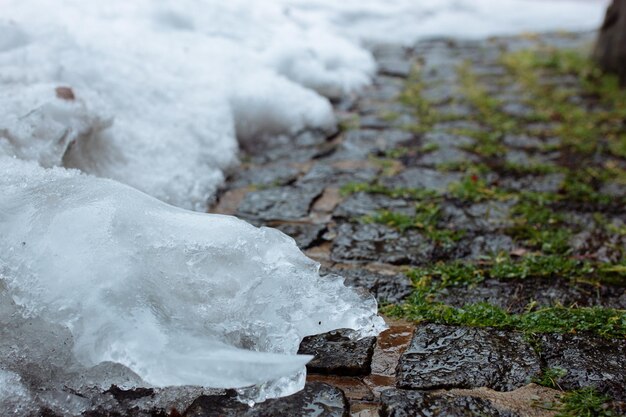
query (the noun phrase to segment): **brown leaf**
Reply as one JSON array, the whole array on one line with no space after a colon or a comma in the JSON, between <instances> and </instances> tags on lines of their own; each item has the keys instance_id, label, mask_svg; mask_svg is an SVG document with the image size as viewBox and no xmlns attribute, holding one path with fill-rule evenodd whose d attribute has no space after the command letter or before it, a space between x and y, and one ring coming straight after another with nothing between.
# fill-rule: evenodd
<instances>
[{"instance_id":1,"label":"brown leaf","mask_svg":"<svg viewBox=\"0 0 626 417\"><path fill-rule=\"evenodd\" d=\"M57 98L70 101L75 100L75 96L73 91L70 87L60 86L55 89L55 90Z\"/></svg>"}]
</instances>

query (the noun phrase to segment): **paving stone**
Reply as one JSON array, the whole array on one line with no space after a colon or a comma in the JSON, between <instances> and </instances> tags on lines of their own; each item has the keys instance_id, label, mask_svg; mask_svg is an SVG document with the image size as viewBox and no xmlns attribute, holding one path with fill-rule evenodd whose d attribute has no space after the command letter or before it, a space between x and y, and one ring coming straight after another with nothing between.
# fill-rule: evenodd
<instances>
[{"instance_id":1,"label":"paving stone","mask_svg":"<svg viewBox=\"0 0 626 417\"><path fill-rule=\"evenodd\" d=\"M563 389L571 390L589 386L593 386L603 393L611 395L616 400L626 401L626 345L626 339L608 339L587 334L545 334L540 337L540 354L547 368L560 368L566 370L567 374L557 382Z\"/></svg>"},{"instance_id":2,"label":"paving stone","mask_svg":"<svg viewBox=\"0 0 626 417\"><path fill-rule=\"evenodd\" d=\"M421 97L429 102L434 105L446 103L452 101L454 98L459 96L459 86L452 84L435 84L426 86L420 93Z\"/></svg>"},{"instance_id":3,"label":"paving stone","mask_svg":"<svg viewBox=\"0 0 626 417\"><path fill-rule=\"evenodd\" d=\"M237 210L237 214L241 217L260 220L298 220L307 217L311 206L313 202L323 191L323 187L314 185L309 186L302 186L280 187L257 191L247 193Z\"/></svg>"},{"instance_id":4,"label":"paving stone","mask_svg":"<svg viewBox=\"0 0 626 417\"><path fill-rule=\"evenodd\" d=\"M522 103L516 102L505 103L501 108L501 111L504 113L517 118L526 118L530 117L535 114L534 110L529 106Z\"/></svg>"},{"instance_id":5,"label":"paving stone","mask_svg":"<svg viewBox=\"0 0 626 417\"><path fill-rule=\"evenodd\" d=\"M376 178L379 170L376 168L357 168L353 167L347 168L342 168L323 163L316 163L298 182L298 184L315 184L327 186L340 187L351 182L369 182Z\"/></svg>"},{"instance_id":6,"label":"paving stone","mask_svg":"<svg viewBox=\"0 0 626 417\"><path fill-rule=\"evenodd\" d=\"M565 175L560 173L556 173L539 176L530 175L518 178L505 178L500 181L500 185L501 187L519 191L529 191L551 193L559 191L565 179Z\"/></svg>"},{"instance_id":7,"label":"paving stone","mask_svg":"<svg viewBox=\"0 0 626 417\"><path fill-rule=\"evenodd\" d=\"M383 274L374 272L364 269L359 268L357 269L338 269L331 271L344 277L346 286L355 287L365 289L371 293L376 298L378 302L400 303L412 293L413 288L411 280L405 274Z\"/></svg>"},{"instance_id":8,"label":"paving stone","mask_svg":"<svg viewBox=\"0 0 626 417\"><path fill-rule=\"evenodd\" d=\"M350 219L356 219L363 216L372 214L381 209L389 210L407 215L415 215L415 203L402 199L395 199L384 195L376 194L371 194L363 192L359 192L350 195L342 202L337 206L333 214L336 217L340 217Z\"/></svg>"},{"instance_id":9,"label":"paving stone","mask_svg":"<svg viewBox=\"0 0 626 417\"><path fill-rule=\"evenodd\" d=\"M473 417L477 416L488 417L518 417L518 414L508 411L501 411L493 406L490 401L476 397L452 395L445 393L434 393L430 392L401 390L392 389L383 391L380 398L381 404L380 417Z\"/></svg>"},{"instance_id":10,"label":"paving stone","mask_svg":"<svg viewBox=\"0 0 626 417\"><path fill-rule=\"evenodd\" d=\"M455 102L452 103L440 105L433 106L433 110L440 115L452 118L469 118L475 115L476 111L469 105Z\"/></svg>"},{"instance_id":11,"label":"paving stone","mask_svg":"<svg viewBox=\"0 0 626 417\"><path fill-rule=\"evenodd\" d=\"M466 162L478 162L479 158L475 155L454 147L443 146L439 149L429 152L422 156L417 160L417 164L424 166L430 166L434 167L441 164L459 163Z\"/></svg>"},{"instance_id":12,"label":"paving stone","mask_svg":"<svg viewBox=\"0 0 626 417\"><path fill-rule=\"evenodd\" d=\"M371 129L358 129L346 132L343 141L335 155L333 155L333 159L366 159L369 154L378 150L388 150L399 146L413 139L414 135L409 132L397 129L393 129L382 131Z\"/></svg>"},{"instance_id":13,"label":"paving stone","mask_svg":"<svg viewBox=\"0 0 626 417\"><path fill-rule=\"evenodd\" d=\"M382 182L385 186L395 188L405 188L422 189L442 192L446 192L451 183L459 182L462 178L462 174L455 172L441 172L436 170L425 168L409 168L395 176L384 178Z\"/></svg>"},{"instance_id":14,"label":"paving stone","mask_svg":"<svg viewBox=\"0 0 626 417\"><path fill-rule=\"evenodd\" d=\"M403 45L397 43L379 42L369 42L366 44L368 49L373 55L377 61L387 59L395 59L399 60L406 59L408 54L410 53L410 48L408 48Z\"/></svg>"},{"instance_id":15,"label":"paving stone","mask_svg":"<svg viewBox=\"0 0 626 417\"><path fill-rule=\"evenodd\" d=\"M499 234L488 234L474 237L469 244L469 258L477 260L482 259L489 258L502 253L508 254L514 249L515 245L513 239L507 235Z\"/></svg>"},{"instance_id":16,"label":"paving stone","mask_svg":"<svg viewBox=\"0 0 626 417\"><path fill-rule=\"evenodd\" d=\"M364 224L342 223L337 230L337 236L332 245L331 259L338 262L346 261L350 262L361 261L370 261L394 264L422 264L428 261L433 250L433 245L419 233L413 230L409 230L404 233L380 224Z\"/></svg>"},{"instance_id":17,"label":"paving stone","mask_svg":"<svg viewBox=\"0 0 626 417\"><path fill-rule=\"evenodd\" d=\"M433 132L439 131L462 130L468 130L476 132L480 132L486 129L477 122L469 120L453 120L451 121L447 121L435 123L432 127Z\"/></svg>"},{"instance_id":18,"label":"paving stone","mask_svg":"<svg viewBox=\"0 0 626 417\"><path fill-rule=\"evenodd\" d=\"M510 217L510 211L513 204L507 201L485 201L487 202L476 203L469 206L466 210L467 215L471 221L466 225L466 229L485 232L491 232L512 226L513 223Z\"/></svg>"},{"instance_id":19,"label":"paving stone","mask_svg":"<svg viewBox=\"0 0 626 417\"><path fill-rule=\"evenodd\" d=\"M436 145L440 147L462 147L469 146L475 143L475 140L469 137L455 134L438 131L432 131L423 135L422 140L422 145Z\"/></svg>"},{"instance_id":20,"label":"paving stone","mask_svg":"<svg viewBox=\"0 0 626 417\"><path fill-rule=\"evenodd\" d=\"M279 230L293 238L296 242L299 248L303 250L308 248L318 241L326 230L326 226L322 224L298 223L289 223L285 224L281 224L274 226Z\"/></svg>"},{"instance_id":21,"label":"paving stone","mask_svg":"<svg viewBox=\"0 0 626 417\"><path fill-rule=\"evenodd\" d=\"M328 150L331 146L326 139L334 132L325 132L314 130L309 130L296 135L277 135L240 144L251 162L258 164L265 164L278 161L293 162L305 162L330 151Z\"/></svg>"},{"instance_id":22,"label":"paving stone","mask_svg":"<svg viewBox=\"0 0 626 417\"><path fill-rule=\"evenodd\" d=\"M237 173L230 178L228 182L229 188L239 188L251 185L270 186L278 186L285 185L294 181L300 173L299 170L287 164L275 164L264 166L251 168Z\"/></svg>"},{"instance_id":23,"label":"paving stone","mask_svg":"<svg viewBox=\"0 0 626 417\"><path fill-rule=\"evenodd\" d=\"M384 58L377 61L378 67L378 73L385 75L395 77L407 78L411 73L413 66L412 62L408 61L407 59L402 57L403 58Z\"/></svg>"},{"instance_id":24,"label":"paving stone","mask_svg":"<svg viewBox=\"0 0 626 417\"><path fill-rule=\"evenodd\" d=\"M373 129L380 130L390 128L392 123L388 120L376 115L366 115L359 118L359 125L361 129Z\"/></svg>"},{"instance_id":25,"label":"paving stone","mask_svg":"<svg viewBox=\"0 0 626 417\"><path fill-rule=\"evenodd\" d=\"M515 135L509 134L504 136L503 141L504 144L511 147L530 150L538 150L543 148L548 143L544 143L541 139L523 134Z\"/></svg>"},{"instance_id":26,"label":"paving stone","mask_svg":"<svg viewBox=\"0 0 626 417\"><path fill-rule=\"evenodd\" d=\"M301 343L298 352L300 354L313 355L314 357L307 365L308 372L314 373L351 376L366 375L370 374L372 356L374 351L376 337L366 337L359 340L354 339L355 335L354 331L347 329L340 329L323 334L305 337Z\"/></svg>"},{"instance_id":27,"label":"paving stone","mask_svg":"<svg viewBox=\"0 0 626 417\"><path fill-rule=\"evenodd\" d=\"M396 99L401 94L404 89L404 82L400 79L393 77L388 77L380 76L375 79L374 84L361 92L361 98L383 101L391 101Z\"/></svg>"},{"instance_id":28,"label":"paving stone","mask_svg":"<svg viewBox=\"0 0 626 417\"><path fill-rule=\"evenodd\" d=\"M530 154L523 150L512 149L514 150L508 150L505 156L505 161L510 164L528 167L533 165L542 164L550 164L551 162L549 156L542 154Z\"/></svg>"},{"instance_id":29,"label":"paving stone","mask_svg":"<svg viewBox=\"0 0 626 417\"><path fill-rule=\"evenodd\" d=\"M536 302L538 306L551 306L555 305L585 307L600 306L621 309L625 309L626 299L624 288L603 285L599 287L595 285L582 283L575 283L554 277L548 279L530 277L526 279L507 279L503 280L489 279L477 284L469 286L457 286L444 289L437 294L437 300L449 305L457 307L462 307L468 304L484 302L497 306L511 313L523 313L531 302Z\"/></svg>"},{"instance_id":30,"label":"paving stone","mask_svg":"<svg viewBox=\"0 0 626 417\"><path fill-rule=\"evenodd\" d=\"M539 359L521 333L485 328L469 328L430 324L418 327L409 347L402 356L398 365L398 387L406 389L467 388L487 387L501 391L508 391L527 384L540 370Z\"/></svg>"},{"instance_id":31,"label":"paving stone","mask_svg":"<svg viewBox=\"0 0 626 417\"><path fill-rule=\"evenodd\" d=\"M291 417L295 416L310 417L349 417L349 406L345 397L341 390L325 383L312 382L306 384L303 390L290 396L276 399L271 399L251 407L238 401L234 394L227 396L202 396L196 399L183 414L183 417Z\"/></svg>"}]
</instances>

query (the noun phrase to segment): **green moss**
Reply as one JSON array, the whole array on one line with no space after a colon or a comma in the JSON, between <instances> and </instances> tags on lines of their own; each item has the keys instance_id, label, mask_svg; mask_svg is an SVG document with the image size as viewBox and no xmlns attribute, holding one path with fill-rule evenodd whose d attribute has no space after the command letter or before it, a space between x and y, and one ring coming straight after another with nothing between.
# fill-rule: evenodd
<instances>
[{"instance_id":1,"label":"green moss","mask_svg":"<svg viewBox=\"0 0 626 417\"><path fill-rule=\"evenodd\" d=\"M609 409L610 398L599 393L593 387L589 387L566 393L561 397L561 405L558 409L558 413L555 417L605 417L618 416Z\"/></svg>"},{"instance_id":2,"label":"green moss","mask_svg":"<svg viewBox=\"0 0 626 417\"><path fill-rule=\"evenodd\" d=\"M432 289L435 291L451 285L474 284L489 278L502 280L515 279L550 278L559 278L574 282L607 283L626 286L626 262L611 264L590 262L559 255L538 255L534 254L525 256L518 260L513 259L506 255L497 256L489 260L484 260L479 263L475 263L456 261L445 263L439 263L426 267L411 269L408 273L415 283L424 280L431 282L437 282L437 287Z\"/></svg>"},{"instance_id":3,"label":"green moss","mask_svg":"<svg viewBox=\"0 0 626 417\"><path fill-rule=\"evenodd\" d=\"M615 77L602 74L589 58L587 51L563 50L548 48L537 48L504 54L501 60L515 77L532 95L533 99L529 102L534 108L540 120L556 123L554 134L562 138L565 146L573 152L588 156L599 153L605 153L621 156L626 155L623 137L623 121L626 114L626 92L619 89ZM580 82L578 87L568 88L542 83L542 77L559 76L576 76ZM581 96L597 98L602 104L592 112L579 104L575 98Z\"/></svg>"},{"instance_id":4,"label":"green moss","mask_svg":"<svg viewBox=\"0 0 626 417\"><path fill-rule=\"evenodd\" d=\"M476 174L466 176L461 182L451 183L448 189L451 197L465 201L478 202L490 199L501 198L506 197L501 191L494 187L489 186L483 178Z\"/></svg>"},{"instance_id":5,"label":"green moss","mask_svg":"<svg viewBox=\"0 0 626 417\"><path fill-rule=\"evenodd\" d=\"M427 202L415 203L415 215L409 215L388 210L379 210L375 213L370 215L365 216L360 220L366 223L378 223L393 227L403 232L409 229L415 229L420 231L425 236L433 241L447 244L451 244L463 237L464 231L458 231L446 229L440 229L437 224L441 219L441 215L440 208L437 202Z\"/></svg>"},{"instance_id":6,"label":"green moss","mask_svg":"<svg viewBox=\"0 0 626 417\"><path fill-rule=\"evenodd\" d=\"M547 254L560 254L569 252L569 242L572 235L572 231L565 227L563 217L560 213L555 212L544 204L539 203L536 199L530 197L532 194L525 194L515 206L511 209L511 216L514 224L505 231L513 238L531 248L538 249Z\"/></svg>"},{"instance_id":7,"label":"green moss","mask_svg":"<svg viewBox=\"0 0 626 417\"><path fill-rule=\"evenodd\" d=\"M556 367L552 368L543 369L540 375L536 376L532 379L532 382L549 388L556 389L560 389L559 381L568 373L567 370L560 368Z\"/></svg>"},{"instance_id":8,"label":"green moss","mask_svg":"<svg viewBox=\"0 0 626 417\"><path fill-rule=\"evenodd\" d=\"M549 164L537 163L526 165L516 164L508 162L505 162L502 167L503 171L517 175L543 175L555 173L564 171L564 169L554 164Z\"/></svg>"},{"instance_id":9,"label":"green moss","mask_svg":"<svg viewBox=\"0 0 626 417\"><path fill-rule=\"evenodd\" d=\"M582 308L548 307L535 311L519 314L511 314L499 307L486 303L478 303L468 304L462 307L454 307L438 302L420 292L416 292L406 303L398 306L387 306L384 310L385 314L401 317L418 322L432 322L442 324L479 327L488 327L512 329L529 333L554 333L591 332L603 337L612 338L626 338L626 312L607 308Z\"/></svg>"},{"instance_id":10,"label":"green moss","mask_svg":"<svg viewBox=\"0 0 626 417\"><path fill-rule=\"evenodd\" d=\"M346 131L358 129L360 126L360 119L359 115L355 114L350 117L342 120L339 122L338 126L341 131Z\"/></svg>"},{"instance_id":11,"label":"green moss","mask_svg":"<svg viewBox=\"0 0 626 417\"><path fill-rule=\"evenodd\" d=\"M421 146L420 151L422 153L427 153L435 151L439 149L439 145L435 143L428 143Z\"/></svg>"},{"instance_id":12,"label":"green moss","mask_svg":"<svg viewBox=\"0 0 626 417\"><path fill-rule=\"evenodd\" d=\"M399 198L415 200L427 200L435 198L439 196L439 194L431 190L406 188L392 188L377 184L351 182L341 187L340 190L341 195L345 196L359 192L364 192L374 194L379 194L388 196L392 198Z\"/></svg>"}]
</instances>

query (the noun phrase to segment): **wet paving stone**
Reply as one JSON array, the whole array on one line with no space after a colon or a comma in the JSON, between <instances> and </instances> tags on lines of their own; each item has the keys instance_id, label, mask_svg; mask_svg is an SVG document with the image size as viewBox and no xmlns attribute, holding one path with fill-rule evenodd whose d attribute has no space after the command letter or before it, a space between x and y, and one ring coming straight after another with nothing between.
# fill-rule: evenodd
<instances>
[{"instance_id":1,"label":"wet paving stone","mask_svg":"<svg viewBox=\"0 0 626 417\"><path fill-rule=\"evenodd\" d=\"M436 146L441 148L450 147L462 147L469 146L475 143L475 140L467 136L453 134L445 132L439 131L433 131L427 133L423 135L422 140L422 145L431 145ZM466 128L461 124L457 124L458 128ZM452 126L456 126L453 123Z\"/></svg>"},{"instance_id":2,"label":"wet paving stone","mask_svg":"<svg viewBox=\"0 0 626 417\"><path fill-rule=\"evenodd\" d=\"M317 184L319 185L339 187L351 182L369 182L375 179L378 174L379 169L372 167L356 167L352 166L344 168L324 163L316 163L298 182L298 184Z\"/></svg>"},{"instance_id":3,"label":"wet paving stone","mask_svg":"<svg viewBox=\"0 0 626 417\"><path fill-rule=\"evenodd\" d=\"M426 153L417 160L418 165L434 167L441 164L449 164L471 162L478 162L478 157L467 152L454 147L447 147Z\"/></svg>"},{"instance_id":4,"label":"wet paving stone","mask_svg":"<svg viewBox=\"0 0 626 417\"><path fill-rule=\"evenodd\" d=\"M442 393L433 393L420 391L394 390L384 391L381 395L381 402L380 417L473 417L477 416L490 417L522 417L517 414L509 411L502 411L498 409L488 400L467 396L459 396Z\"/></svg>"},{"instance_id":5,"label":"wet paving stone","mask_svg":"<svg viewBox=\"0 0 626 417\"><path fill-rule=\"evenodd\" d=\"M398 388L409 389L464 388L488 387L500 391L509 391L528 383L540 370L539 359L532 348L524 339L523 334L487 328L470 328L430 324L422 326L418 326L410 346L402 356L398 365Z\"/></svg>"},{"instance_id":6,"label":"wet paving stone","mask_svg":"<svg viewBox=\"0 0 626 417\"><path fill-rule=\"evenodd\" d=\"M351 130L345 133L343 140L338 149L333 156L334 160L367 159L368 155L376 151L382 151L392 149L413 139L414 135L409 132L397 129L381 131L373 129L362 129L357 130Z\"/></svg>"},{"instance_id":7,"label":"wet paving stone","mask_svg":"<svg viewBox=\"0 0 626 417\"><path fill-rule=\"evenodd\" d=\"M334 212L334 216L350 219L358 218L362 216L369 215L378 210L384 209L408 215L415 215L415 203L401 199L396 199L383 195L379 195L360 192L349 196L337 206Z\"/></svg>"},{"instance_id":8,"label":"wet paving stone","mask_svg":"<svg viewBox=\"0 0 626 417\"><path fill-rule=\"evenodd\" d=\"M465 225L465 229L479 231L484 233L488 233L506 228L512 226L513 222L510 215L510 211L513 203L509 201L487 201L487 202L472 204L465 211L470 221Z\"/></svg>"},{"instance_id":9,"label":"wet paving stone","mask_svg":"<svg viewBox=\"0 0 626 417\"><path fill-rule=\"evenodd\" d=\"M407 78L410 74L413 68L413 63L402 57L395 58L391 57L381 58L377 63L378 65L378 72L383 75L395 77Z\"/></svg>"},{"instance_id":10,"label":"wet paving stone","mask_svg":"<svg viewBox=\"0 0 626 417\"><path fill-rule=\"evenodd\" d=\"M237 214L242 217L250 219L265 220L298 220L308 216L310 207L314 201L323 192L323 187L315 185L310 186L288 187L280 187L257 191L247 193L237 209Z\"/></svg>"},{"instance_id":11,"label":"wet paving stone","mask_svg":"<svg viewBox=\"0 0 626 417\"><path fill-rule=\"evenodd\" d=\"M376 337L366 337L359 340L354 340L354 332L348 329L341 329L318 335L305 337L301 343L298 352L300 354L313 355L314 357L307 365L308 372L314 373L351 376L366 375L370 373L372 357L376 341Z\"/></svg>"},{"instance_id":12,"label":"wet paving stone","mask_svg":"<svg viewBox=\"0 0 626 417\"><path fill-rule=\"evenodd\" d=\"M512 252L515 247L515 244L512 238L503 234L488 234L486 235L476 236L468 243L469 249L468 257L475 260L490 258L499 254Z\"/></svg>"},{"instance_id":13,"label":"wet paving stone","mask_svg":"<svg viewBox=\"0 0 626 417\"><path fill-rule=\"evenodd\" d=\"M344 277L346 286L348 286L366 289L380 302L399 303L411 294L413 289L411 281L405 274L382 274L359 268L357 269L335 269L333 272Z\"/></svg>"},{"instance_id":14,"label":"wet paving stone","mask_svg":"<svg viewBox=\"0 0 626 417\"><path fill-rule=\"evenodd\" d=\"M250 170L245 170L237 173L230 178L229 183L229 188L238 188L252 185L257 186L282 186L295 181L300 173L300 170L288 164L275 164L257 168Z\"/></svg>"},{"instance_id":15,"label":"wet paving stone","mask_svg":"<svg viewBox=\"0 0 626 417\"><path fill-rule=\"evenodd\" d=\"M349 406L344 394L340 389L324 383L312 382L307 384L302 391L287 397L268 400L251 407L238 401L234 395L228 396L202 396L196 399L182 415L184 417L291 417L295 416L310 417L349 417Z\"/></svg>"},{"instance_id":16,"label":"wet paving stone","mask_svg":"<svg viewBox=\"0 0 626 417\"><path fill-rule=\"evenodd\" d=\"M289 223L285 224L279 224L274 227L293 238L301 250L307 249L319 241L326 230L326 226L322 224L298 223Z\"/></svg>"},{"instance_id":17,"label":"wet paving stone","mask_svg":"<svg viewBox=\"0 0 626 417\"><path fill-rule=\"evenodd\" d=\"M566 375L558 380L558 384L564 389L571 390L591 386L597 388L600 392L611 395L615 400L626 401L626 340L622 339L606 339L601 337L585 334L547 334L540 337L540 352L542 359L545 363L546 368L559 368L566 371Z\"/></svg>"},{"instance_id":18,"label":"wet paving stone","mask_svg":"<svg viewBox=\"0 0 626 417\"><path fill-rule=\"evenodd\" d=\"M441 172L436 170L425 168L409 168L395 176L384 178L382 181L383 185L392 188L406 188L421 189L444 192L449 188L450 184L460 181L462 177L461 173L451 172Z\"/></svg>"},{"instance_id":19,"label":"wet paving stone","mask_svg":"<svg viewBox=\"0 0 626 417\"><path fill-rule=\"evenodd\" d=\"M556 173L554 174L549 174L542 176L533 176L531 175L519 178L506 178L501 180L499 185L504 188L519 191L530 191L546 193L556 193L562 186L563 182L565 179L565 175L560 173Z\"/></svg>"},{"instance_id":20,"label":"wet paving stone","mask_svg":"<svg viewBox=\"0 0 626 417\"><path fill-rule=\"evenodd\" d=\"M337 236L333 243L331 257L336 262L372 261L393 264L423 264L428 260L433 250L433 245L424 237L416 231L410 230L403 233L389 227L378 224L362 224L342 223L337 230Z\"/></svg>"}]
</instances>

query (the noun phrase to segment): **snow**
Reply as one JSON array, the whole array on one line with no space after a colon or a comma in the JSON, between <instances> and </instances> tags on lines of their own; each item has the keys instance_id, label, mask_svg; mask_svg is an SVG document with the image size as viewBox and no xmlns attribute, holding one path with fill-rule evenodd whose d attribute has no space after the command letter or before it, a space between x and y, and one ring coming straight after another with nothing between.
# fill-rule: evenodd
<instances>
[{"instance_id":1,"label":"snow","mask_svg":"<svg viewBox=\"0 0 626 417\"><path fill-rule=\"evenodd\" d=\"M336 124L328 98L356 93L370 82L376 64L364 45L379 42L410 44L420 37L444 35L477 37L495 34L548 29L589 29L599 25L606 1L457 0L275 0L271 1L153 0L90 2L79 0L0 0L0 221L0 407L19 416L36 404L76 412L86 406L84 398L62 391L59 387L162 385L196 385L245 388L241 395L257 400L287 394L303 387L305 357L295 355L301 337L341 327L356 328L361 335L376 334L383 327L374 301L344 287L340 278L319 277L317 264L307 259L285 235L267 228L258 229L232 217L202 214L184 210L203 211L227 172L236 168L238 144L312 129L333 132Z\"/></svg>"}]
</instances>

